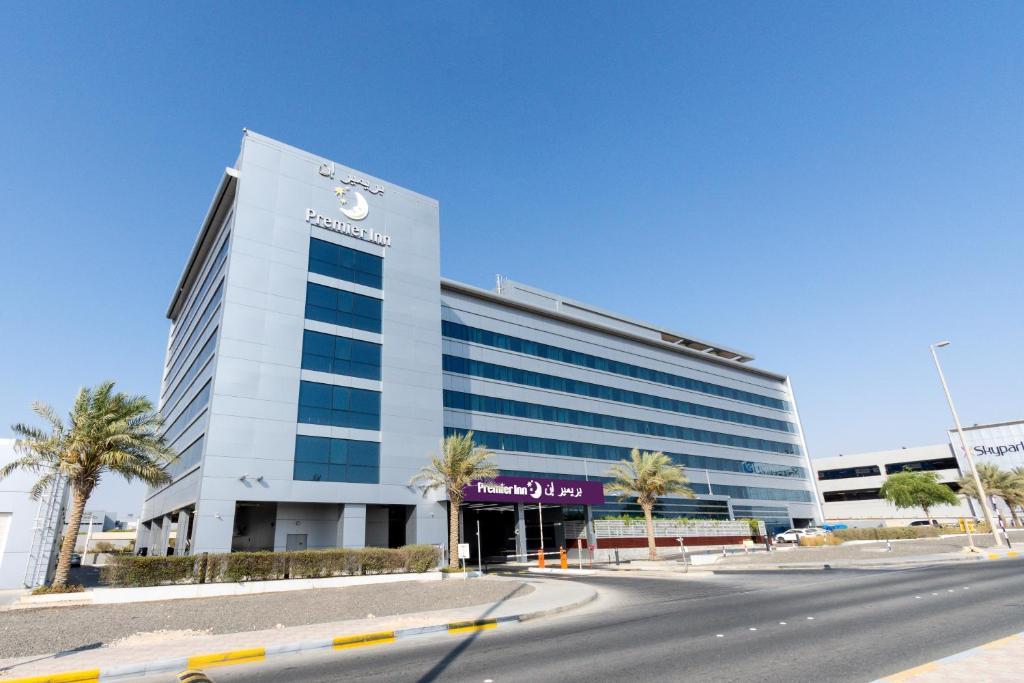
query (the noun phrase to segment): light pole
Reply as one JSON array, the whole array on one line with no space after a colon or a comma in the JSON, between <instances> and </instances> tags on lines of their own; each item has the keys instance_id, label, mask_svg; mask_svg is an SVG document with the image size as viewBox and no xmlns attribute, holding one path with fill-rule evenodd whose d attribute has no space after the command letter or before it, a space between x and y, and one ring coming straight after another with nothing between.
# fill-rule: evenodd
<instances>
[{"instance_id":1,"label":"light pole","mask_svg":"<svg viewBox=\"0 0 1024 683\"><path fill-rule=\"evenodd\" d=\"M963 455L971 471L978 495L980 504L995 541L996 548L1004 545L1003 540L996 527L987 495L984 489L976 468L974 461L966 442L961 423L956 410L935 349L950 345L950 341L941 341L930 345L931 353L951 411L958 434Z\"/></svg>"}]
</instances>

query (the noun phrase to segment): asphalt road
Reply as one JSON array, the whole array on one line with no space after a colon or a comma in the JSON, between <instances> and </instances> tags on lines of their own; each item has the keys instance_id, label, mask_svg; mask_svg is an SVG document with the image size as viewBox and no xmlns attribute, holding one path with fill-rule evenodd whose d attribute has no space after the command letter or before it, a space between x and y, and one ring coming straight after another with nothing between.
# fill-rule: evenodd
<instances>
[{"instance_id":1,"label":"asphalt road","mask_svg":"<svg viewBox=\"0 0 1024 683\"><path fill-rule=\"evenodd\" d=\"M464 681L482 683L557 681L650 681L865 682L1024 630L1024 559L898 570L737 573L680 579L597 577L581 579L602 589L599 600L571 614L464 636L441 634L364 649L290 657L210 671L214 683L290 681Z\"/></svg>"}]
</instances>

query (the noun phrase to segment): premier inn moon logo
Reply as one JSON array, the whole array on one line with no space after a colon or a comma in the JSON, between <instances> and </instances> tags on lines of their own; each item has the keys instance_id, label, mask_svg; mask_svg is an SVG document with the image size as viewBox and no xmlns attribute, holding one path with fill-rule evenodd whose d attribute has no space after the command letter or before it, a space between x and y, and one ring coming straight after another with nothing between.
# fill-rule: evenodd
<instances>
[{"instance_id":1,"label":"premier inn moon logo","mask_svg":"<svg viewBox=\"0 0 1024 683\"><path fill-rule=\"evenodd\" d=\"M339 186L334 188L334 192L339 201L339 209L343 215L352 220L356 221L360 221L366 218L369 212L369 207L365 197L360 191L347 187ZM352 197L352 203L348 200Z\"/></svg>"}]
</instances>

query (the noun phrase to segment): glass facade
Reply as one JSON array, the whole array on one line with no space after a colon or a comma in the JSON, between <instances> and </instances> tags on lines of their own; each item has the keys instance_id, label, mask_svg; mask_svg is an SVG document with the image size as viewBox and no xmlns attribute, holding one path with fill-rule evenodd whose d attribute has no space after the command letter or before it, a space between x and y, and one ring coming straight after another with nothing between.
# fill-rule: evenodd
<instances>
[{"instance_id":1,"label":"glass facade","mask_svg":"<svg viewBox=\"0 0 1024 683\"><path fill-rule=\"evenodd\" d=\"M812 502L812 497L809 491L801 490L714 484L710 492L707 483L691 482L687 485L696 495L712 495L743 499L803 502ZM586 475L505 470L501 469L501 475L524 477L545 477L561 479L574 479L607 482L613 481L609 477ZM682 500L669 497L665 499L675 502ZM706 503L710 501L703 500L699 503Z\"/></svg>"},{"instance_id":2,"label":"glass facade","mask_svg":"<svg viewBox=\"0 0 1024 683\"><path fill-rule=\"evenodd\" d=\"M618 461L630 458L630 448L600 444L473 430L474 441L487 449L536 454L554 455L613 461ZM755 474L806 479L806 470L801 467L762 462L665 452L675 463L690 468ZM464 434L470 430L447 427L445 435Z\"/></svg>"},{"instance_id":3,"label":"glass facade","mask_svg":"<svg viewBox=\"0 0 1024 683\"><path fill-rule=\"evenodd\" d=\"M442 335L449 338L478 344L626 376L638 379L782 410L790 410L788 402L775 398L747 391L690 378L537 342L444 320L442 324Z\"/></svg>"},{"instance_id":4,"label":"glass facade","mask_svg":"<svg viewBox=\"0 0 1024 683\"><path fill-rule=\"evenodd\" d=\"M305 381L300 381L298 422L304 423L380 431L380 392Z\"/></svg>"},{"instance_id":5,"label":"glass facade","mask_svg":"<svg viewBox=\"0 0 1024 683\"><path fill-rule=\"evenodd\" d=\"M379 484L380 473L379 456L380 444L375 442L298 435L296 439L294 472L293 476L294 480Z\"/></svg>"},{"instance_id":6,"label":"glass facade","mask_svg":"<svg viewBox=\"0 0 1024 683\"><path fill-rule=\"evenodd\" d=\"M172 444L185 430L189 426L203 413L208 405L210 397L211 384L208 380L203 387L175 419L165 431L164 436L167 442Z\"/></svg>"},{"instance_id":7,"label":"glass facade","mask_svg":"<svg viewBox=\"0 0 1024 683\"><path fill-rule=\"evenodd\" d=\"M382 300L309 282L307 286L305 318L375 333L381 333Z\"/></svg>"},{"instance_id":8,"label":"glass facade","mask_svg":"<svg viewBox=\"0 0 1024 683\"><path fill-rule=\"evenodd\" d=\"M375 380L381 380L381 345L356 339L335 336L310 330L304 330L301 367L304 369Z\"/></svg>"},{"instance_id":9,"label":"glass facade","mask_svg":"<svg viewBox=\"0 0 1024 683\"><path fill-rule=\"evenodd\" d=\"M571 425L658 436L666 438L709 443L732 447L752 449L799 456L800 448L796 444L730 434L596 413L569 409L453 391L444 390L444 407L475 412L503 415Z\"/></svg>"},{"instance_id":10,"label":"glass facade","mask_svg":"<svg viewBox=\"0 0 1024 683\"><path fill-rule=\"evenodd\" d=\"M793 424L785 421L637 392L489 363L451 355L443 355L443 369L449 372L601 399L718 420L792 433L796 431Z\"/></svg>"},{"instance_id":11,"label":"glass facade","mask_svg":"<svg viewBox=\"0 0 1024 683\"><path fill-rule=\"evenodd\" d=\"M876 465L865 466L824 470L818 472L818 480L833 480L862 477L876 476L880 476L880 468Z\"/></svg>"},{"instance_id":12,"label":"glass facade","mask_svg":"<svg viewBox=\"0 0 1024 683\"><path fill-rule=\"evenodd\" d=\"M381 257L314 238L310 238L309 271L331 277L379 289L382 289L383 261Z\"/></svg>"},{"instance_id":13,"label":"glass facade","mask_svg":"<svg viewBox=\"0 0 1024 683\"><path fill-rule=\"evenodd\" d=\"M177 479L182 474L189 470L199 462L202 452L205 436L203 435L196 440L182 451L175 460L168 464L166 471L173 479Z\"/></svg>"},{"instance_id":14,"label":"glass facade","mask_svg":"<svg viewBox=\"0 0 1024 683\"><path fill-rule=\"evenodd\" d=\"M886 464L885 469L887 474L893 474L906 471L935 471L951 469L958 470L959 466L956 457L914 461L898 463Z\"/></svg>"},{"instance_id":15,"label":"glass facade","mask_svg":"<svg viewBox=\"0 0 1024 683\"><path fill-rule=\"evenodd\" d=\"M183 331L187 330L193 317L213 282L220 274L228 253L230 233L226 233L221 246L209 268L196 294L192 299L187 308L179 317L172 330L170 347L172 355L181 343L180 335Z\"/></svg>"},{"instance_id":16,"label":"glass facade","mask_svg":"<svg viewBox=\"0 0 1024 683\"><path fill-rule=\"evenodd\" d=\"M212 358L217 340L217 331L216 327L202 348L165 401L162 409L166 414L172 412L180 400L187 392L198 374L205 368L208 361Z\"/></svg>"}]
</instances>

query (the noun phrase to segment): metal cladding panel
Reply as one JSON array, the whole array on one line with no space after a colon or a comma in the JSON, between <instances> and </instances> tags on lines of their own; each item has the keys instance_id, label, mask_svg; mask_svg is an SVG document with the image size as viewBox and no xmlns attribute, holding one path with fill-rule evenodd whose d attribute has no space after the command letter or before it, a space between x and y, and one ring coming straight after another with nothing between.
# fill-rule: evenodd
<instances>
[{"instance_id":1,"label":"metal cladding panel","mask_svg":"<svg viewBox=\"0 0 1024 683\"><path fill-rule=\"evenodd\" d=\"M245 136L238 166L238 187L207 440L196 524L195 550L222 550L231 546L231 525L225 514L238 500L307 503L347 502L419 505L430 502L407 484L442 437L439 227L438 202L357 171L250 132ZM362 438L380 441L380 484L292 481L296 434L310 431L297 423L304 328L324 329L324 324L305 321L306 288L309 280L382 300L381 334L358 332L351 336L381 343L381 380L370 383L381 392L381 429ZM307 272L311 237L383 258L383 286L380 290ZM345 206L339 202L338 187L352 200Z\"/></svg>"}]
</instances>

